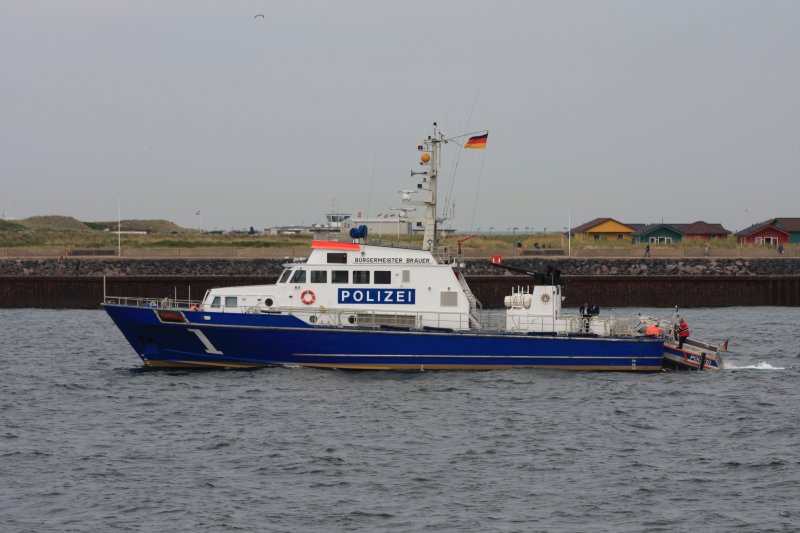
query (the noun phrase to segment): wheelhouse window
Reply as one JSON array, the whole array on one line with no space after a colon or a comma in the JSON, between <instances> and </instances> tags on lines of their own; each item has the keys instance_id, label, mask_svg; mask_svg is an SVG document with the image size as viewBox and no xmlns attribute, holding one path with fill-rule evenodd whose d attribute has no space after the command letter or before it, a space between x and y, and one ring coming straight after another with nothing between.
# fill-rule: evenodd
<instances>
[{"instance_id":1,"label":"wheelhouse window","mask_svg":"<svg viewBox=\"0 0 800 533\"><path fill-rule=\"evenodd\" d=\"M349 283L348 271L344 270L335 270L331 272L331 283L336 284L345 284Z\"/></svg>"},{"instance_id":2,"label":"wheelhouse window","mask_svg":"<svg viewBox=\"0 0 800 533\"><path fill-rule=\"evenodd\" d=\"M374 271L374 284L391 284L391 271Z\"/></svg>"},{"instance_id":3,"label":"wheelhouse window","mask_svg":"<svg viewBox=\"0 0 800 533\"><path fill-rule=\"evenodd\" d=\"M302 269L299 269L295 271L291 278L290 282L293 283L305 283L306 281L306 271Z\"/></svg>"},{"instance_id":4,"label":"wheelhouse window","mask_svg":"<svg viewBox=\"0 0 800 533\"><path fill-rule=\"evenodd\" d=\"M211 304L211 307L214 308L219 308L221 303L221 300L219 296L215 296Z\"/></svg>"},{"instance_id":5,"label":"wheelhouse window","mask_svg":"<svg viewBox=\"0 0 800 533\"><path fill-rule=\"evenodd\" d=\"M310 279L311 283L327 283L327 271L312 270L310 274Z\"/></svg>"},{"instance_id":6,"label":"wheelhouse window","mask_svg":"<svg viewBox=\"0 0 800 533\"><path fill-rule=\"evenodd\" d=\"M353 284L370 284L370 271L353 271Z\"/></svg>"},{"instance_id":7,"label":"wheelhouse window","mask_svg":"<svg viewBox=\"0 0 800 533\"><path fill-rule=\"evenodd\" d=\"M327 263L332 264L347 264L347 253L337 252L339 253L327 253Z\"/></svg>"},{"instance_id":8,"label":"wheelhouse window","mask_svg":"<svg viewBox=\"0 0 800 533\"><path fill-rule=\"evenodd\" d=\"M410 270L402 270L402 273L401 278L403 283L407 283L410 282Z\"/></svg>"},{"instance_id":9,"label":"wheelhouse window","mask_svg":"<svg viewBox=\"0 0 800 533\"><path fill-rule=\"evenodd\" d=\"M291 275L292 271L291 269L285 269L282 273L278 281L278 283L284 283L288 280L290 275Z\"/></svg>"},{"instance_id":10,"label":"wheelhouse window","mask_svg":"<svg viewBox=\"0 0 800 533\"><path fill-rule=\"evenodd\" d=\"M227 296L229 297L225 297L225 307L235 307L238 305L237 302L237 297L235 296Z\"/></svg>"}]
</instances>

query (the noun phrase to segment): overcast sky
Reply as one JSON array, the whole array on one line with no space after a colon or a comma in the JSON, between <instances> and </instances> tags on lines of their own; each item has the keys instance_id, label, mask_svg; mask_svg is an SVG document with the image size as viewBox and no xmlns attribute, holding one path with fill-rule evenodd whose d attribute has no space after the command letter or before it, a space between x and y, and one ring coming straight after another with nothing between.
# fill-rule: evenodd
<instances>
[{"instance_id":1,"label":"overcast sky","mask_svg":"<svg viewBox=\"0 0 800 533\"><path fill-rule=\"evenodd\" d=\"M446 135L489 129L487 150L461 150L452 142L445 149L439 198L444 198L455 160L456 229L560 228L604 216L631 223L707 221L735 231L772 217L800 217L800 2L795 0L441 1L342 1L0 0L0 211L8 217L61 214L89 221L117 219L118 198L123 218L164 218L185 226L224 229L322 222L330 210L375 215L400 204L398 190L415 185L408 170L418 167L417 145L436 120Z\"/></svg>"}]
</instances>

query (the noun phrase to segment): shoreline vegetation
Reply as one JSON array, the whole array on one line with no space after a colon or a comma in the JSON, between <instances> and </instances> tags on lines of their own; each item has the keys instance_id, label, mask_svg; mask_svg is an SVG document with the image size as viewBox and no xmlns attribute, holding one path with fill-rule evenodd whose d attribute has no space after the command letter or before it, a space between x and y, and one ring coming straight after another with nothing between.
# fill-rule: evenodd
<instances>
[{"instance_id":1,"label":"shoreline vegetation","mask_svg":"<svg viewBox=\"0 0 800 533\"><path fill-rule=\"evenodd\" d=\"M124 231L141 231L146 233L116 235L117 222L82 222L71 217L47 216L14 221L0 220L0 257L69 255L73 251L104 251L108 254L136 257L154 255L202 257L203 249L214 257L229 252L232 257L304 256L314 238L350 241L349 237L338 233L287 235L249 234L245 231L209 232L184 228L165 220L123 220L120 227ZM504 256L567 255L569 247L575 257L644 257L645 244L634 244L629 241L570 239L562 232L510 233L482 232L463 243L465 256ZM668 244L651 244L652 255L656 257L696 257L705 255L705 246L709 245L709 257L773 257L779 255L775 246L739 245L733 237L725 240L700 241L694 240ZM420 236L400 236L387 233L382 235L371 233L367 242L405 246L418 244ZM456 248L458 240L467 238L463 232L444 236L440 242L441 246ZM786 244L783 257L797 257L800 250L797 244Z\"/></svg>"}]
</instances>

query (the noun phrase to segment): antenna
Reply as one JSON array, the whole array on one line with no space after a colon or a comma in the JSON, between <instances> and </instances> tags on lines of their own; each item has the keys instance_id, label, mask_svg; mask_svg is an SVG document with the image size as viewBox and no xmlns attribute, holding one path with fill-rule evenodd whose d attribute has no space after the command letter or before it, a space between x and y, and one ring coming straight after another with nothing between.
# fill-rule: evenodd
<instances>
[{"instance_id":1,"label":"antenna","mask_svg":"<svg viewBox=\"0 0 800 533\"><path fill-rule=\"evenodd\" d=\"M411 195L417 192L417 190L415 189L404 189L397 192L401 193L403 202L406 202L411 200Z\"/></svg>"}]
</instances>

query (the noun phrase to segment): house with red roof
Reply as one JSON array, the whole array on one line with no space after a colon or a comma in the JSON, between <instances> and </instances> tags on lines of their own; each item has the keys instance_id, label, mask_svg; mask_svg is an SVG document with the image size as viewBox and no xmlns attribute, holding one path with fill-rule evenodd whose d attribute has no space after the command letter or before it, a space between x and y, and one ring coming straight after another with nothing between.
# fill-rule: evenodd
<instances>
[{"instance_id":1,"label":"house with red roof","mask_svg":"<svg viewBox=\"0 0 800 533\"><path fill-rule=\"evenodd\" d=\"M736 233L738 244L748 244L774 246L787 243L800 243L800 218L778 217L751 226L741 231Z\"/></svg>"},{"instance_id":2,"label":"house with red roof","mask_svg":"<svg viewBox=\"0 0 800 533\"><path fill-rule=\"evenodd\" d=\"M684 234L683 238L689 240L725 240L733 233L726 229L719 223L709 223L702 221L698 221L688 224L674 224L673 226Z\"/></svg>"}]
</instances>

